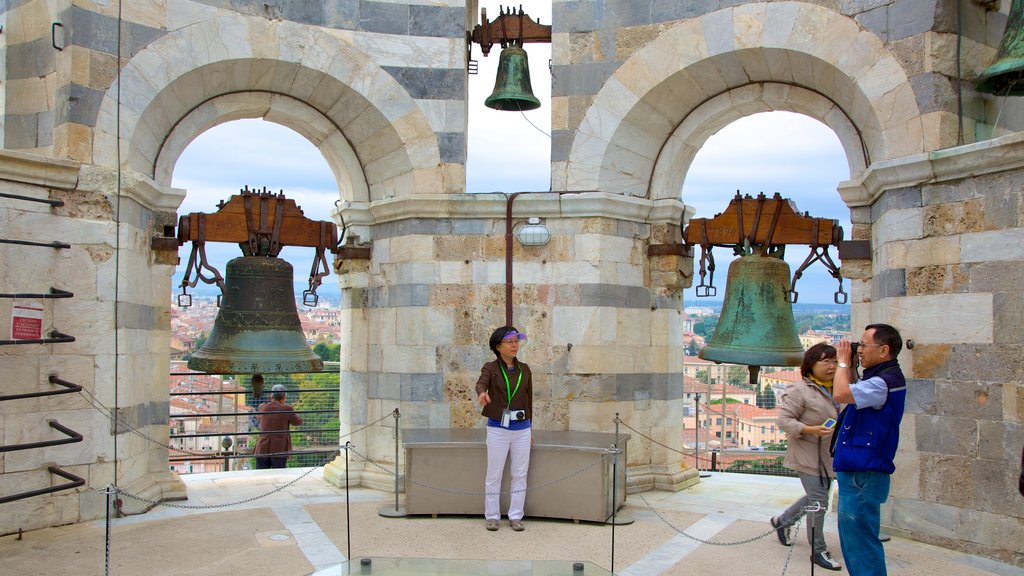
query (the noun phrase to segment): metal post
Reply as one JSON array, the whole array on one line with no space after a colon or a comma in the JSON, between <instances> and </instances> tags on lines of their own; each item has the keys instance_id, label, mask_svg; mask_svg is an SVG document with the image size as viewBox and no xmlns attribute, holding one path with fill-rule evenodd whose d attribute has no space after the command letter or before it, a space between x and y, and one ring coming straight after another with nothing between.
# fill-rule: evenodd
<instances>
[{"instance_id":1,"label":"metal post","mask_svg":"<svg viewBox=\"0 0 1024 576\"><path fill-rule=\"evenodd\" d=\"M345 451L345 493L346 523L347 555L347 559L351 561L351 534L350 511L349 484L349 450L354 447L350 441L347 441L342 447Z\"/></svg>"},{"instance_id":2,"label":"metal post","mask_svg":"<svg viewBox=\"0 0 1024 576\"><path fill-rule=\"evenodd\" d=\"M700 453L699 436L700 425L699 422L699 416L700 412L699 407L700 397L701 399L700 393L695 393L695 463L695 467L698 472L700 471L700 461L699 457Z\"/></svg>"},{"instance_id":3,"label":"metal post","mask_svg":"<svg viewBox=\"0 0 1024 576\"><path fill-rule=\"evenodd\" d=\"M612 506L611 567L610 570L614 575L615 557L615 533L617 502L617 472L619 448L618 449L619 435L619 427L620 419L617 411L614 418L615 425L615 444L612 445L613 461L612 496L611 494Z\"/></svg>"},{"instance_id":4,"label":"metal post","mask_svg":"<svg viewBox=\"0 0 1024 576\"><path fill-rule=\"evenodd\" d=\"M395 428L394 432L395 436L394 483L394 506L385 506L378 509L379 516L394 518L403 517L407 517L407 512L399 507L399 427L400 411L396 407L392 414L395 420Z\"/></svg>"}]
</instances>

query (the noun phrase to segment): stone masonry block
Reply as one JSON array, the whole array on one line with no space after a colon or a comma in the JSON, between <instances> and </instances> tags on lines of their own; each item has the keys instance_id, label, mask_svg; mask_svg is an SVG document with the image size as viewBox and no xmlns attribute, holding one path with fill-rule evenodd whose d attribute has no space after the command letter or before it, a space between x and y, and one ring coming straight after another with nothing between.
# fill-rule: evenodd
<instances>
[{"instance_id":1,"label":"stone masonry block","mask_svg":"<svg viewBox=\"0 0 1024 576\"><path fill-rule=\"evenodd\" d=\"M1024 381L1024 363L1020 363L1020 358L1024 356L1024 346L1010 345L995 346L991 345L969 344L953 345L949 360L949 378L953 380L972 380L976 381L980 379L991 382L1019 382Z\"/></svg>"},{"instance_id":2,"label":"stone masonry block","mask_svg":"<svg viewBox=\"0 0 1024 576\"><path fill-rule=\"evenodd\" d=\"M998 292L993 295L993 341L997 344L1007 344L1020 345L1024 344L1024 300L1024 293L1018 292Z\"/></svg>"},{"instance_id":3,"label":"stone masonry block","mask_svg":"<svg viewBox=\"0 0 1024 576\"><path fill-rule=\"evenodd\" d=\"M947 538L955 537L955 530L960 521L960 509L951 506L922 501L918 499L900 498L892 500L892 512L893 526L902 529L915 533L937 535Z\"/></svg>"},{"instance_id":4,"label":"stone masonry block","mask_svg":"<svg viewBox=\"0 0 1024 576\"><path fill-rule=\"evenodd\" d=\"M937 414L936 391L936 380L909 379L907 383L907 391L905 411L906 414L922 414L933 415Z\"/></svg>"},{"instance_id":5,"label":"stone masonry block","mask_svg":"<svg viewBox=\"0 0 1024 576\"><path fill-rule=\"evenodd\" d=\"M932 453L936 455L961 457L974 459L977 454L977 424L976 419L946 416L915 415L914 419L917 444L917 449L922 452Z\"/></svg>"},{"instance_id":6,"label":"stone masonry block","mask_svg":"<svg viewBox=\"0 0 1024 576\"><path fill-rule=\"evenodd\" d=\"M933 502L963 508L971 506L975 492L973 481L973 458L935 454L922 454L922 469L929 472L921 475L921 500L925 502Z\"/></svg>"},{"instance_id":7,"label":"stone masonry block","mask_svg":"<svg viewBox=\"0 0 1024 576\"><path fill-rule=\"evenodd\" d=\"M926 236L943 236L973 232L981 232L984 228L984 202L980 199L973 199L958 203L933 205L923 207L924 215L923 231Z\"/></svg>"},{"instance_id":8,"label":"stone masonry block","mask_svg":"<svg viewBox=\"0 0 1024 576\"><path fill-rule=\"evenodd\" d=\"M994 262L979 262L969 267L969 289L973 292L1019 292L1024 291L1024 261L998 261Z\"/></svg>"},{"instance_id":9,"label":"stone masonry block","mask_svg":"<svg viewBox=\"0 0 1024 576\"><path fill-rule=\"evenodd\" d=\"M963 381L937 380L935 396L939 415L978 420L997 420L1001 418L1002 412L1002 385L998 383Z\"/></svg>"},{"instance_id":10,"label":"stone masonry block","mask_svg":"<svg viewBox=\"0 0 1024 576\"><path fill-rule=\"evenodd\" d=\"M1014 228L1014 229L962 234L960 241L961 260L965 262L1011 261L1024 259L1024 228ZM999 250L993 250L993 246L998 246Z\"/></svg>"},{"instance_id":11,"label":"stone masonry block","mask_svg":"<svg viewBox=\"0 0 1024 576\"><path fill-rule=\"evenodd\" d=\"M907 271L906 288L908 295L916 295L950 293L960 293L969 291L970 277L967 266L958 265L956 266L927 266L919 268L914 268Z\"/></svg>"},{"instance_id":12,"label":"stone masonry block","mask_svg":"<svg viewBox=\"0 0 1024 576\"><path fill-rule=\"evenodd\" d=\"M984 197L984 217L983 228L987 230L1012 228L1020 224L1019 215L1021 207L1021 195L1016 193L1001 195L992 195Z\"/></svg>"},{"instance_id":13,"label":"stone masonry block","mask_svg":"<svg viewBox=\"0 0 1024 576\"><path fill-rule=\"evenodd\" d=\"M872 300L878 300L893 297L898 297L907 295L907 290L906 271L902 269L891 269L883 271L874 278L872 285Z\"/></svg>"},{"instance_id":14,"label":"stone masonry block","mask_svg":"<svg viewBox=\"0 0 1024 576\"><path fill-rule=\"evenodd\" d=\"M416 36L430 36L456 38L463 34L464 22L464 9L456 7L428 6L413 5L409 7L409 34Z\"/></svg>"},{"instance_id":15,"label":"stone masonry block","mask_svg":"<svg viewBox=\"0 0 1024 576\"><path fill-rule=\"evenodd\" d=\"M985 512L1001 514L1013 514L1006 504L1012 505L1021 498L1017 490L1017 478L1020 472L1006 465L1006 460L1001 457L997 459L984 459L980 458L974 461L972 468L973 500L971 508ZM1024 506L1017 506L1019 515ZM1024 529L1019 533L1024 536Z\"/></svg>"},{"instance_id":16,"label":"stone masonry block","mask_svg":"<svg viewBox=\"0 0 1024 576\"><path fill-rule=\"evenodd\" d=\"M922 206L921 195L921 189L918 186L889 190L871 206L872 221L877 221L881 215L891 210L896 209L914 208Z\"/></svg>"},{"instance_id":17,"label":"stone masonry block","mask_svg":"<svg viewBox=\"0 0 1024 576\"><path fill-rule=\"evenodd\" d=\"M925 343L916 345L913 352L913 375L922 378L945 378L949 373L948 364L952 346L948 343L935 343L929 344Z\"/></svg>"}]
</instances>

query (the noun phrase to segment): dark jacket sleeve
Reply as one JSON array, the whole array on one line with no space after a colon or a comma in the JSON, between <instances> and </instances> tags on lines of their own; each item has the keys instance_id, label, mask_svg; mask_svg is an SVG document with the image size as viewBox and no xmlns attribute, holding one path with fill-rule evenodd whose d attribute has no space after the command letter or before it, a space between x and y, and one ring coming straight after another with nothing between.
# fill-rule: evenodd
<instances>
[{"instance_id":1,"label":"dark jacket sleeve","mask_svg":"<svg viewBox=\"0 0 1024 576\"><path fill-rule=\"evenodd\" d=\"M502 412L509 406L506 384L496 360L485 364L482 368L475 389L478 396L485 391L489 392L491 403L482 409L482 415L494 420L501 420ZM517 364L522 372L523 376L520 388L512 398L511 408L526 410L526 419L532 419L532 373L528 365L517 360Z\"/></svg>"}]
</instances>

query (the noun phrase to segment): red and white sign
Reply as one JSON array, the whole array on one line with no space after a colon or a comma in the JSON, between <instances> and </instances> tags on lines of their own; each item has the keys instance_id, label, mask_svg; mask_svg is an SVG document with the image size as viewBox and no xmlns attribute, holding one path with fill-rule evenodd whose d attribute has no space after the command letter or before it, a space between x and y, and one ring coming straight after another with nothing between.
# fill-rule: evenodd
<instances>
[{"instance_id":1,"label":"red and white sign","mask_svg":"<svg viewBox=\"0 0 1024 576\"><path fill-rule=\"evenodd\" d=\"M12 325L11 329L12 339L19 340L36 340L42 338L42 329L43 309L40 303L25 301L15 301L12 314Z\"/></svg>"}]
</instances>

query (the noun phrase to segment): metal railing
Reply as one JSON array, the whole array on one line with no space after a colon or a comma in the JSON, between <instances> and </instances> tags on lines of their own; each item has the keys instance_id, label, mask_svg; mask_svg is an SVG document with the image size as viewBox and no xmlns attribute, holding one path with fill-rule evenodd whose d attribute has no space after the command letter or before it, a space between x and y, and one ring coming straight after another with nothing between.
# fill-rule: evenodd
<instances>
[{"instance_id":1,"label":"metal railing","mask_svg":"<svg viewBox=\"0 0 1024 576\"><path fill-rule=\"evenodd\" d=\"M248 469L255 468L254 448L260 435L280 432L260 432L257 414L259 405L270 400L272 386L282 383L287 389L285 400L303 420L303 425L291 427L292 451L275 454L288 457L288 467L307 467L322 464L325 454L337 452L340 432L338 401L339 397L339 373L333 372L286 374L264 374L265 383L259 396L252 393L249 377L244 375L215 375L187 372L171 372L169 444L169 467L180 474Z\"/></svg>"},{"instance_id":2,"label":"metal railing","mask_svg":"<svg viewBox=\"0 0 1024 576\"><path fill-rule=\"evenodd\" d=\"M702 451L697 460L699 470L704 471L779 476L796 477L796 473L782 465L785 453L783 450L744 449L728 449L722 450Z\"/></svg>"}]
</instances>

